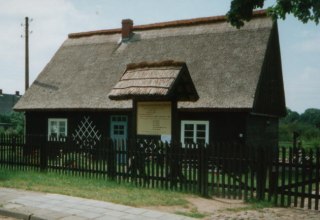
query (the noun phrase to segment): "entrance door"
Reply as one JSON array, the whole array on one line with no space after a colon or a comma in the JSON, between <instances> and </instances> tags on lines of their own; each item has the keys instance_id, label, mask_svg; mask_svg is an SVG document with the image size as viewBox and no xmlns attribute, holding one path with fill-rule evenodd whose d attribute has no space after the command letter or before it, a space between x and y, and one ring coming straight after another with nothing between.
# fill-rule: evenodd
<instances>
[{"instance_id":1,"label":"entrance door","mask_svg":"<svg viewBox=\"0 0 320 220\"><path fill-rule=\"evenodd\" d=\"M113 115L112 117L111 115L111 120L110 127L111 125L110 132L111 132L110 136L113 141L114 141L115 145L116 154L118 164L119 163L125 163L126 161L127 147L126 145L127 137L128 117L124 115Z\"/></svg>"},{"instance_id":2,"label":"entrance door","mask_svg":"<svg viewBox=\"0 0 320 220\"><path fill-rule=\"evenodd\" d=\"M110 137L114 140L119 140L121 139L126 140L127 138L127 126L128 128L127 121L127 116L121 115L113 115L115 116L111 116L111 132Z\"/></svg>"}]
</instances>

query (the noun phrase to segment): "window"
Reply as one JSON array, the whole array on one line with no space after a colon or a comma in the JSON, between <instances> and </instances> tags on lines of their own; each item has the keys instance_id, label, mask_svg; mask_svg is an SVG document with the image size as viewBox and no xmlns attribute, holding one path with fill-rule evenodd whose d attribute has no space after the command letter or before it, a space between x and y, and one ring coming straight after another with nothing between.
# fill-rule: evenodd
<instances>
[{"instance_id":1,"label":"window","mask_svg":"<svg viewBox=\"0 0 320 220\"><path fill-rule=\"evenodd\" d=\"M48 139L53 138L53 139L57 139L62 137L66 137L67 135L67 119L50 118L49 120L48 118Z\"/></svg>"},{"instance_id":2,"label":"window","mask_svg":"<svg viewBox=\"0 0 320 220\"><path fill-rule=\"evenodd\" d=\"M118 139L126 139L127 137L127 116L119 115L113 115L115 116L111 116L111 138Z\"/></svg>"},{"instance_id":3,"label":"window","mask_svg":"<svg viewBox=\"0 0 320 220\"><path fill-rule=\"evenodd\" d=\"M184 144L190 144L194 143L199 144L208 144L209 142L209 121L181 121L181 142Z\"/></svg>"}]
</instances>

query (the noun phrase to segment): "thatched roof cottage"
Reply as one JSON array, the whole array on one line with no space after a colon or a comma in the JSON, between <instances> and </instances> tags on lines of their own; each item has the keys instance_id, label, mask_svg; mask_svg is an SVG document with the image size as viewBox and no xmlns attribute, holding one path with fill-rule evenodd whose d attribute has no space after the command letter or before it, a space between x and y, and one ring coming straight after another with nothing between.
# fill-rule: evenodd
<instances>
[{"instance_id":1,"label":"thatched roof cottage","mask_svg":"<svg viewBox=\"0 0 320 220\"><path fill-rule=\"evenodd\" d=\"M69 34L68 38L62 45L28 90L15 106L15 110L26 112L26 133L31 134L80 136L79 131L84 135L99 137L129 138L134 136L132 128L137 113L133 110L133 100L137 97L144 99L159 101L159 106L166 107L166 100L177 99L177 116L175 120L180 138L182 142L209 142L221 140L240 140L251 143L269 142L273 144L277 144L278 118L286 113L277 22L267 16L264 11L257 11L252 20L240 29L232 28L223 16L191 19L135 26L130 18L122 21L122 28Z\"/></svg>"}]
</instances>

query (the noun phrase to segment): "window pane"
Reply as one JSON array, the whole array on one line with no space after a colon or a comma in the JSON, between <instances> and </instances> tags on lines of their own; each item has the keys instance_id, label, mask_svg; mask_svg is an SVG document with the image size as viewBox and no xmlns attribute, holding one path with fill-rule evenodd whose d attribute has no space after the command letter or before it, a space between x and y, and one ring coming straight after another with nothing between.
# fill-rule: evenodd
<instances>
[{"instance_id":1,"label":"window pane","mask_svg":"<svg viewBox=\"0 0 320 220\"><path fill-rule=\"evenodd\" d=\"M185 126L185 130L193 130L194 129L194 125L192 124L185 124L184 128Z\"/></svg>"},{"instance_id":2,"label":"window pane","mask_svg":"<svg viewBox=\"0 0 320 220\"><path fill-rule=\"evenodd\" d=\"M59 125L59 131L61 132L65 132L65 122L60 122Z\"/></svg>"},{"instance_id":3,"label":"window pane","mask_svg":"<svg viewBox=\"0 0 320 220\"><path fill-rule=\"evenodd\" d=\"M51 126L52 127L57 126L57 121L51 121L50 127Z\"/></svg>"},{"instance_id":4,"label":"window pane","mask_svg":"<svg viewBox=\"0 0 320 220\"><path fill-rule=\"evenodd\" d=\"M205 131L197 131L197 138L204 138L206 134Z\"/></svg>"},{"instance_id":5,"label":"window pane","mask_svg":"<svg viewBox=\"0 0 320 220\"><path fill-rule=\"evenodd\" d=\"M205 139L197 138L197 144L205 144Z\"/></svg>"},{"instance_id":6,"label":"window pane","mask_svg":"<svg viewBox=\"0 0 320 220\"><path fill-rule=\"evenodd\" d=\"M59 135L59 137L65 137L65 133L64 132L60 132Z\"/></svg>"},{"instance_id":7,"label":"window pane","mask_svg":"<svg viewBox=\"0 0 320 220\"><path fill-rule=\"evenodd\" d=\"M50 138L57 138L57 133L51 133L50 136Z\"/></svg>"},{"instance_id":8,"label":"window pane","mask_svg":"<svg viewBox=\"0 0 320 220\"><path fill-rule=\"evenodd\" d=\"M51 129L50 127L51 133L57 133L58 131L58 127L57 122L51 122Z\"/></svg>"},{"instance_id":9,"label":"window pane","mask_svg":"<svg viewBox=\"0 0 320 220\"><path fill-rule=\"evenodd\" d=\"M192 131L185 131L185 137L192 138L193 138L194 134L193 136L194 132Z\"/></svg>"},{"instance_id":10,"label":"window pane","mask_svg":"<svg viewBox=\"0 0 320 220\"><path fill-rule=\"evenodd\" d=\"M200 130L205 131L206 130L206 126L203 124L198 124L197 126L197 130Z\"/></svg>"},{"instance_id":11,"label":"window pane","mask_svg":"<svg viewBox=\"0 0 320 220\"><path fill-rule=\"evenodd\" d=\"M193 138L184 138L184 142L185 144L189 144L193 143Z\"/></svg>"}]
</instances>

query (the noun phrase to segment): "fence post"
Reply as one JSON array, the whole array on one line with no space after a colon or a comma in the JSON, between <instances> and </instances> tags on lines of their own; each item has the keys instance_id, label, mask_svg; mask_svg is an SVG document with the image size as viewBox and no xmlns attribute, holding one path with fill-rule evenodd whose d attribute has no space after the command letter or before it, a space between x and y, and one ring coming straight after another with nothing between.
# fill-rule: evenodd
<instances>
[{"instance_id":1,"label":"fence post","mask_svg":"<svg viewBox=\"0 0 320 220\"><path fill-rule=\"evenodd\" d=\"M112 140L107 139L107 145L108 151L107 170L108 178L112 179L113 181L115 178L116 173L115 170L115 160L116 162L115 154L116 142Z\"/></svg>"},{"instance_id":2,"label":"fence post","mask_svg":"<svg viewBox=\"0 0 320 220\"><path fill-rule=\"evenodd\" d=\"M316 150L316 172L315 177L316 183L319 183L320 181L320 174L319 176L320 170L320 149L319 146ZM316 184L315 193L317 197L316 196L315 203L315 210L318 210L319 208L319 201L320 197L319 188L319 184Z\"/></svg>"},{"instance_id":3,"label":"fence post","mask_svg":"<svg viewBox=\"0 0 320 220\"><path fill-rule=\"evenodd\" d=\"M256 155L257 173L257 195L256 195L258 200L263 200L265 197L266 182L267 170L266 152L265 148L260 146L259 148L256 148L257 152L256 150L257 156Z\"/></svg>"},{"instance_id":4,"label":"fence post","mask_svg":"<svg viewBox=\"0 0 320 220\"><path fill-rule=\"evenodd\" d=\"M177 141L171 141L171 146L169 149L170 170L170 185L171 189L173 189L177 187L178 179L179 161L178 144L175 142Z\"/></svg>"},{"instance_id":5,"label":"fence post","mask_svg":"<svg viewBox=\"0 0 320 220\"><path fill-rule=\"evenodd\" d=\"M207 156L205 145L201 145L200 143L199 148L199 155L200 157L198 158L199 162L199 180L198 178L199 184L199 191L202 197L208 197L208 154Z\"/></svg>"},{"instance_id":6,"label":"fence post","mask_svg":"<svg viewBox=\"0 0 320 220\"><path fill-rule=\"evenodd\" d=\"M278 173L279 163L279 147L276 147L275 151L272 156L272 160L270 161L269 172L269 185L268 200L271 201L271 200L275 195L277 198L278 184L278 177L279 171Z\"/></svg>"},{"instance_id":7,"label":"fence post","mask_svg":"<svg viewBox=\"0 0 320 220\"><path fill-rule=\"evenodd\" d=\"M40 149L40 171L42 172L46 172L47 170L48 164L47 147L48 147L46 143L47 143L46 140L46 136L39 136L38 139L39 137Z\"/></svg>"}]
</instances>

